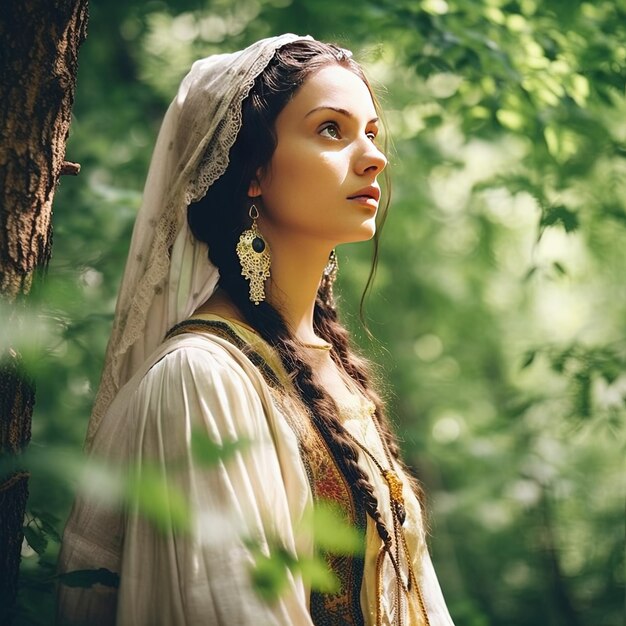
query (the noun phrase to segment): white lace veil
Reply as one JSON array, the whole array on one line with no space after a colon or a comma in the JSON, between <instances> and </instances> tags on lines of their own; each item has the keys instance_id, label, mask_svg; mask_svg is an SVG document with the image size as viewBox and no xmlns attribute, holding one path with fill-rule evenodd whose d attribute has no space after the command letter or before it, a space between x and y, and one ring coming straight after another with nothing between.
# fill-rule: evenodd
<instances>
[{"instance_id":1,"label":"white lace veil","mask_svg":"<svg viewBox=\"0 0 626 626\"><path fill-rule=\"evenodd\" d=\"M294 40L312 38L287 34L258 41L242 51L212 56L196 61L183 81L163 120L152 158L145 186L142 204L135 223L128 258L119 293L111 336L108 344L102 376L89 424L85 446L89 449L102 418L118 391L132 376L149 355L163 340L165 333L175 324L190 316L214 291L218 278L217 268L208 261L206 245L193 237L187 225L186 215L187 205L204 197L209 187L226 171L230 151L241 126L241 106L258 76L268 64L277 49Z\"/></svg>"}]
</instances>

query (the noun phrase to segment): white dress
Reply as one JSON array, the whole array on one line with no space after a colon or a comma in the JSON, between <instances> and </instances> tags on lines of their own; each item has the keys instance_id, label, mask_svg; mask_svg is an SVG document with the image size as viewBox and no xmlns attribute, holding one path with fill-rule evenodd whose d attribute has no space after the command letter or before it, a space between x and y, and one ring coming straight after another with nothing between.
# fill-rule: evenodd
<instances>
[{"instance_id":1,"label":"white dress","mask_svg":"<svg viewBox=\"0 0 626 626\"><path fill-rule=\"evenodd\" d=\"M245 354L226 339L212 334L185 333L166 340L130 381L121 390L102 421L91 449L94 457L137 471L155 471L188 498L192 512L191 533L184 534L156 528L132 510L124 512L79 496L66 525L59 562L60 572L105 568L121 575L118 589L97 585L89 589L59 586L59 623L131 626L212 625L225 626L314 625L309 610L310 591L299 576L289 574L287 585L276 602L266 603L258 597L249 578L253 558L243 539L252 538L265 549L277 542L294 555L312 556L312 538L299 528L301 519L314 500L295 432L277 406L272 390ZM407 533L430 625L452 626L428 553L424 546L419 503L406 487L407 522L414 521L413 529ZM374 527L368 520L363 578L360 600L365 625L375 625L376 590L375 561L381 544ZM198 427L218 444L242 439L252 442L215 466L198 465L191 455L191 432ZM381 443L376 430L347 420L344 425L374 451ZM386 493L386 484L364 454L359 456L378 493ZM261 342L245 326L229 322L228 326L245 342ZM382 597L383 623L394 624L392 598ZM383 497L378 499L383 517L391 515ZM200 316L209 320L218 320L217 316Z\"/></svg>"}]
</instances>

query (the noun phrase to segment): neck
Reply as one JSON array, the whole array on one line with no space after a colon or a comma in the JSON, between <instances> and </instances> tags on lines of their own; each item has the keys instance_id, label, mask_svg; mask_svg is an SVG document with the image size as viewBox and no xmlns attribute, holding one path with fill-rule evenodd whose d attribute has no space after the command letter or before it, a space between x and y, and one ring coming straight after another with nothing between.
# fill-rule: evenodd
<instances>
[{"instance_id":1,"label":"neck","mask_svg":"<svg viewBox=\"0 0 626 626\"><path fill-rule=\"evenodd\" d=\"M316 297L323 271L326 266L331 249L328 244L324 245L295 237L276 237L276 243L270 242L272 260L271 265L271 277L266 283L266 291L268 302L280 312L295 337L306 343L319 343L313 328L314 309Z\"/></svg>"}]
</instances>

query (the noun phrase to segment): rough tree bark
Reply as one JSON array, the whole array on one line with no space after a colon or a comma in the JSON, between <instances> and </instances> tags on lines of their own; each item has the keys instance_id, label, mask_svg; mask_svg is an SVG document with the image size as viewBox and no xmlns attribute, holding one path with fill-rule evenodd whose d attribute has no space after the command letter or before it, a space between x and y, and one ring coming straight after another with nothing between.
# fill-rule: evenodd
<instances>
[{"instance_id":1,"label":"rough tree bark","mask_svg":"<svg viewBox=\"0 0 626 626\"><path fill-rule=\"evenodd\" d=\"M34 383L22 370L19 353L6 337L6 330L19 323L19 310L30 289L35 271L46 267L51 255L51 216L55 189L62 174L77 173L78 167L64 161L75 90L78 48L86 37L87 0L6 0L0 12L0 88L0 304L4 340L0 346L0 455L17 455L29 443L34 396ZM28 494L28 473L18 471L9 476L0 476L0 624L8 623L17 588L23 520Z\"/></svg>"}]
</instances>

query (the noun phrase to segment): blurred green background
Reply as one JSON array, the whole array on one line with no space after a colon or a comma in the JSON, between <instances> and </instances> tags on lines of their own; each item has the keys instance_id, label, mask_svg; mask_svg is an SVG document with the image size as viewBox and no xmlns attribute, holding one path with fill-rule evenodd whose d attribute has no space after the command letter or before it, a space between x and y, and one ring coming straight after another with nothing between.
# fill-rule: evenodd
<instances>
[{"instance_id":1,"label":"blurred green background","mask_svg":"<svg viewBox=\"0 0 626 626\"><path fill-rule=\"evenodd\" d=\"M370 245L345 246L339 251L342 310L364 349L379 366L382 382L407 459L428 489L434 563L456 626L616 626L624 618L625 452L626 184L626 3L567 0L331 0L190 0L152 1L92 0L88 39L81 49L76 101L67 158L83 165L78 179L64 178L55 198L53 259L46 276L32 293L30 335L18 339L38 382L31 455L34 460L28 522L30 545L24 548L17 625L52 623L52 578L60 533L72 499L74 459L80 451L110 329L116 294L151 152L161 119L191 61L213 53L238 49L259 38L285 32L308 34L352 48L379 91L393 144L389 155L393 192L375 287L367 302L367 317L376 341L370 341L358 322L358 303L370 265Z\"/></svg>"}]
</instances>

